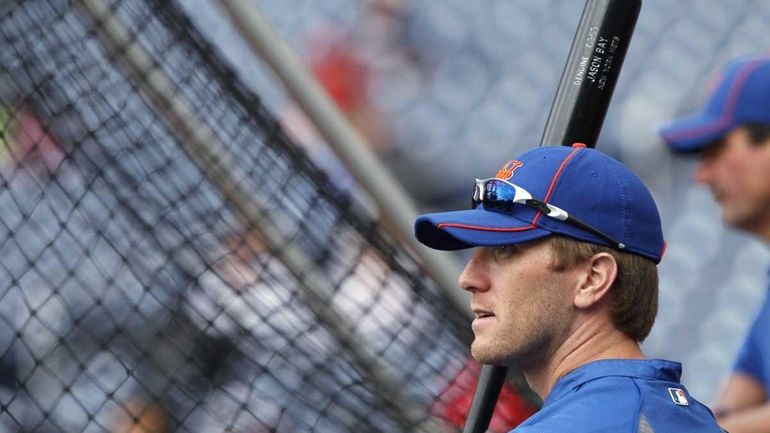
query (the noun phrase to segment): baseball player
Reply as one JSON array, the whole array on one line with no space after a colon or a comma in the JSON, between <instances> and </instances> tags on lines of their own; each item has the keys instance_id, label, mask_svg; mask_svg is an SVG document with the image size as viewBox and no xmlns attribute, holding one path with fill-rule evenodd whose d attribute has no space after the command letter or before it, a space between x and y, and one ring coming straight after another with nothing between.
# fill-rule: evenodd
<instances>
[{"instance_id":1,"label":"baseball player","mask_svg":"<svg viewBox=\"0 0 770 433\"><path fill-rule=\"evenodd\" d=\"M472 294L474 340L470 349L474 358L483 363L513 366L521 369L531 387L544 400L543 408L513 431L519 433L548 432L639 432L716 433L721 431L709 409L691 397L680 381L681 365L670 361L645 359L638 345L651 331L657 309L657 266L665 249L658 210L647 188L628 168L602 153L579 144L536 148L507 163L494 177L476 181L470 210L424 214L415 221L416 238L433 249L452 250L477 247L459 279L460 286Z\"/></svg>"},{"instance_id":2,"label":"baseball player","mask_svg":"<svg viewBox=\"0 0 770 433\"><path fill-rule=\"evenodd\" d=\"M696 182L708 186L721 209L723 221L729 226L748 232L765 241L770 241L770 56L755 56L738 59L728 64L723 70L706 105L697 114L676 121L661 130L662 137L674 152L699 154L699 163L695 176ZM770 295L765 300L749 331L715 405L715 412L721 425L732 433L752 432L757 433L770 432L770 403L767 398L770 391Z\"/></svg>"}]
</instances>

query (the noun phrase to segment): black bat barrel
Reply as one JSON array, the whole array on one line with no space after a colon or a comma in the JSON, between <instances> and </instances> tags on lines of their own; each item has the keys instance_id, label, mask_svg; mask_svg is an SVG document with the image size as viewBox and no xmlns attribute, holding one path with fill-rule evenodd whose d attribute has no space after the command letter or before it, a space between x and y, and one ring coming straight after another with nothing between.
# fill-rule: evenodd
<instances>
[{"instance_id":1,"label":"black bat barrel","mask_svg":"<svg viewBox=\"0 0 770 433\"><path fill-rule=\"evenodd\" d=\"M641 0L589 0L586 4L553 102L540 144L545 145L570 145L575 142L581 142L590 147L594 147L600 132L634 29L641 7Z\"/></svg>"}]
</instances>

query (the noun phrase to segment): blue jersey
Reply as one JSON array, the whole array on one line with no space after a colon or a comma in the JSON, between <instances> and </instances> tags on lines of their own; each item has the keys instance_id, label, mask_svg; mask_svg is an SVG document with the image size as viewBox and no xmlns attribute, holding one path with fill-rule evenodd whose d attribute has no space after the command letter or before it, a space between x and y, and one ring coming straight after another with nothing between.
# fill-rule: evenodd
<instances>
[{"instance_id":1,"label":"blue jersey","mask_svg":"<svg viewBox=\"0 0 770 433\"><path fill-rule=\"evenodd\" d=\"M734 371L746 374L756 379L764 388L766 393L770 394L770 291L767 291L764 302L760 310L754 320L742 346L739 351L733 369Z\"/></svg>"},{"instance_id":2,"label":"blue jersey","mask_svg":"<svg viewBox=\"0 0 770 433\"><path fill-rule=\"evenodd\" d=\"M642 360L614 359L596 361L582 366L561 378L555 385L545 401L541 410L515 429L514 433L717 433L722 432L710 410L690 396L680 382L681 367L679 363L662 360Z\"/></svg>"}]
</instances>

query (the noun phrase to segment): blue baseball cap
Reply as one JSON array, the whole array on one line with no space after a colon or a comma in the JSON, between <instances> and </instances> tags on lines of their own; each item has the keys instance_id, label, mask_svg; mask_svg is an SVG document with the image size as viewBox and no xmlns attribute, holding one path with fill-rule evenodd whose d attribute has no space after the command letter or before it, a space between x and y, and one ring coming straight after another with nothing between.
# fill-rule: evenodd
<instances>
[{"instance_id":1,"label":"blue baseball cap","mask_svg":"<svg viewBox=\"0 0 770 433\"><path fill-rule=\"evenodd\" d=\"M698 152L708 145L723 138L730 130L747 123L770 123L770 56L753 56L739 59L727 64L720 75L716 77L716 84L707 103L699 113L675 121L660 130L661 136L673 151L685 153Z\"/></svg>"},{"instance_id":2,"label":"blue baseball cap","mask_svg":"<svg viewBox=\"0 0 770 433\"><path fill-rule=\"evenodd\" d=\"M596 244L622 248L626 251L640 255L659 263L665 248L659 213L651 194L641 180L619 161L577 142L572 146L550 146L535 148L506 163L491 180L497 183L501 181L526 191L533 197L603 233L604 238L573 223L545 215L542 207L515 204L505 209L488 206L483 200L474 209L425 214L418 217L415 223L415 236L422 243L437 250L455 250L481 246L498 246L525 242L557 234ZM616 242L608 242L607 237L613 238Z\"/></svg>"}]
</instances>

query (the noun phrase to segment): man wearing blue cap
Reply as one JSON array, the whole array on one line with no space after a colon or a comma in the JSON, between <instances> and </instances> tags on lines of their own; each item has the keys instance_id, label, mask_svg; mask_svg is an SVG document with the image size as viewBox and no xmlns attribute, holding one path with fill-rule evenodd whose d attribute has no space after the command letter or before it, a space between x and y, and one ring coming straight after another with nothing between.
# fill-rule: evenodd
<instances>
[{"instance_id":1,"label":"man wearing blue cap","mask_svg":"<svg viewBox=\"0 0 770 433\"><path fill-rule=\"evenodd\" d=\"M661 135L674 152L698 154L700 159L695 176L697 182L708 186L721 209L723 221L728 225L755 235L766 242L770 241L770 56L753 56L739 59L728 64L723 70L707 103L699 113L676 121L661 130ZM770 295L766 295L764 303L755 319L739 352L731 373L719 395L715 410L721 424L732 433L770 433L770 311Z\"/></svg>"},{"instance_id":2,"label":"man wearing blue cap","mask_svg":"<svg viewBox=\"0 0 770 433\"><path fill-rule=\"evenodd\" d=\"M658 279L656 265L663 255L664 243L658 211L649 191L629 169L602 153L577 143L571 147L556 146L536 148L506 163L494 177L476 181L470 210L420 215L415 224L416 238L430 247L446 251L478 246L459 279L460 286L472 294L474 340L471 349L473 357L482 363L512 366L522 369L531 387L545 400L542 409L514 430L518 433L554 432L715 433L721 431L709 409L691 397L679 381L682 367L676 362L645 359L638 345L650 332L657 310Z\"/></svg>"}]
</instances>

